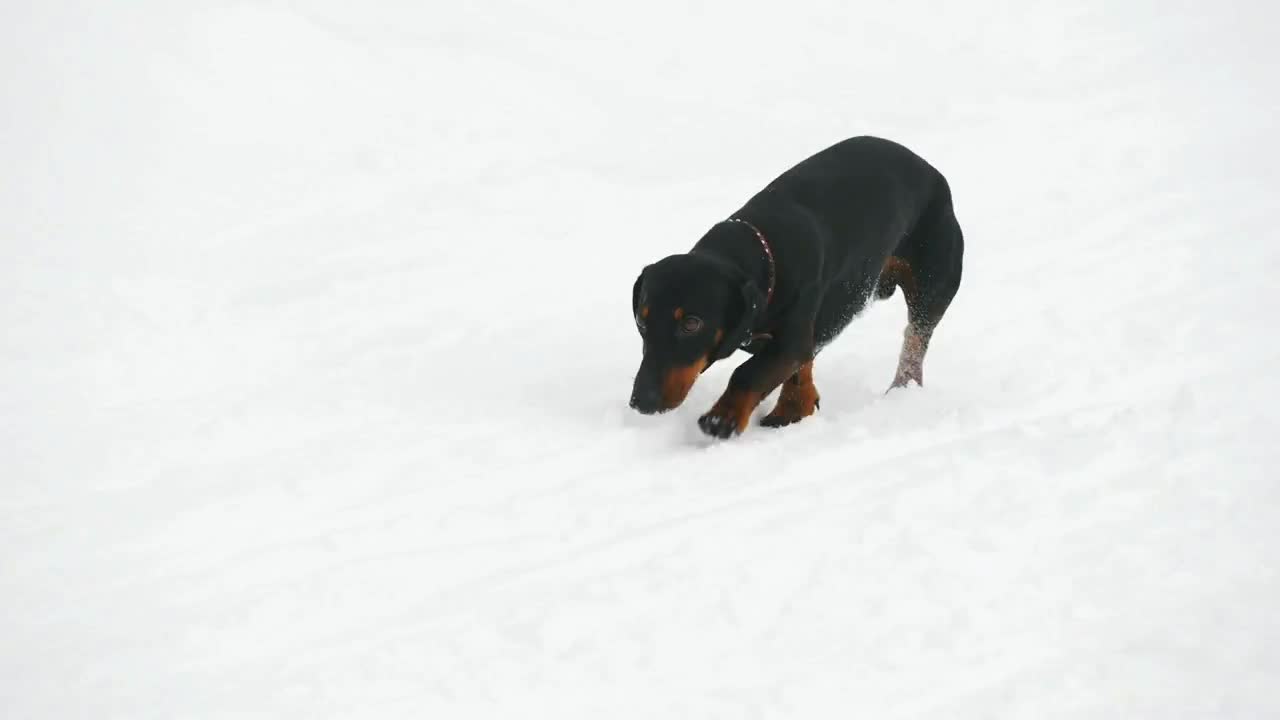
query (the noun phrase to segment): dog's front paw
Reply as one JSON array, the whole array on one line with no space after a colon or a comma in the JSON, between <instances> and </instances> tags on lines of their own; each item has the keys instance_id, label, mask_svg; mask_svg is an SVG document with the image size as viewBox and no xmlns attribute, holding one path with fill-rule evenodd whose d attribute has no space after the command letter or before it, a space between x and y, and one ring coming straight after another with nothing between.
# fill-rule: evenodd
<instances>
[{"instance_id":1,"label":"dog's front paw","mask_svg":"<svg viewBox=\"0 0 1280 720\"><path fill-rule=\"evenodd\" d=\"M707 435L721 439L726 439L739 432L736 420L725 415L716 414L714 410L700 417L698 421L699 428Z\"/></svg>"},{"instance_id":2,"label":"dog's front paw","mask_svg":"<svg viewBox=\"0 0 1280 720\"><path fill-rule=\"evenodd\" d=\"M708 435L723 439L743 432L748 425L752 412L762 399L759 393L731 389L727 390L712 408L700 418L698 423L701 430Z\"/></svg>"}]
</instances>

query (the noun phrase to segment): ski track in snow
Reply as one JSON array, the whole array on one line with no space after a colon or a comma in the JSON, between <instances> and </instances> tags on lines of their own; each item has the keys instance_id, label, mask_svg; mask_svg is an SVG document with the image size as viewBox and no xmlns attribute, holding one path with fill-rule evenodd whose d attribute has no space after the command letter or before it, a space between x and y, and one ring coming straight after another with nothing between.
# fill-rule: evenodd
<instances>
[{"instance_id":1,"label":"ski track in snow","mask_svg":"<svg viewBox=\"0 0 1280 720\"><path fill-rule=\"evenodd\" d=\"M0 404L0 713L7 717L1265 718L1280 715L1280 485L1276 485L1280 344L1273 332L1280 253L1273 217L1278 180L1275 9L1267 4L1054 3L749 6L724 2L613 7L504 1L461 7L393 3L362 9L322 2L5 6L3 132ZM798 426L712 443L694 425L727 381L733 362L709 370L677 412L641 418L625 402L639 353L626 293L642 264L681 250L778 172L831 142L860 132L889 136L917 150L949 176L967 241L965 279L926 360L927 387L886 394L906 317L900 296L869 307L816 363L822 411Z\"/></svg>"}]
</instances>

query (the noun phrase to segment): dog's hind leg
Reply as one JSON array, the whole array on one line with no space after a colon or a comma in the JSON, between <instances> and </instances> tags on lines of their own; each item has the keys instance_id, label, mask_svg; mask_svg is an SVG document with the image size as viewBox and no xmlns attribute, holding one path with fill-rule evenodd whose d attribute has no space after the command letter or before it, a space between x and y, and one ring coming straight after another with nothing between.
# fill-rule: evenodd
<instances>
[{"instance_id":1,"label":"dog's hind leg","mask_svg":"<svg viewBox=\"0 0 1280 720\"><path fill-rule=\"evenodd\" d=\"M885 300L891 298L902 279L902 259L891 256L886 262L877 284L875 295L878 300Z\"/></svg>"},{"instance_id":2,"label":"dog's hind leg","mask_svg":"<svg viewBox=\"0 0 1280 720\"><path fill-rule=\"evenodd\" d=\"M905 386L912 381L923 386L923 361L933 333L958 290L962 271L963 235L953 211L949 187L943 179L934 200L908 239L887 262L881 277L882 290L886 279L901 287L908 307L908 323L906 327L898 365L891 388Z\"/></svg>"}]
</instances>

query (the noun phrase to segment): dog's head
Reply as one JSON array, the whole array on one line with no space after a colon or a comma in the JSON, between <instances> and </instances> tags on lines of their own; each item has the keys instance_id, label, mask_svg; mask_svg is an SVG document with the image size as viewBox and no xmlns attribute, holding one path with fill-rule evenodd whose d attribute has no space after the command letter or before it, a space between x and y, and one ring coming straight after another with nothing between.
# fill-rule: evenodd
<instances>
[{"instance_id":1,"label":"dog's head","mask_svg":"<svg viewBox=\"0 0 1280 720\"><path fill-rule=\"evenodd\" d=\"M751 336L752 326L765 301L754 285L738 275L729 267L707 257L694 254L672 255L646 267L635 281L632 296L633 317L643 342L643 358L635 378L629 405L642 413L649 414L674 409L683 402L700 373L716 361L727 357Z\"/></svg>"}]
</instances>

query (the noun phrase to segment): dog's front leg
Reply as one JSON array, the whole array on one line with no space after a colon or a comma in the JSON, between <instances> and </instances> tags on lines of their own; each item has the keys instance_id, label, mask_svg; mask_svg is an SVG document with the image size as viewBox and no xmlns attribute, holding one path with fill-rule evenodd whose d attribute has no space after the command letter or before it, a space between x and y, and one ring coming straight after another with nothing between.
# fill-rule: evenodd
<instances>
[{"instance_id":1,"label":"dog's front leg","mask_svg":"<svg viewBox=\"0 0 1280 720\"><path fill-rule=\"evenodd\" d=\"M735 369L724 393L710 410L699 419L698 423L703 432L716 438L726 438L744 431L748 425L753 412L762 400L786 379L793 375L808 358L796 353L789 353L775 345L756 355Z\"/></svg>"},{"instance_id":2,"label":"dog's front leg","mask_svg":"<svg viewBox=\"0 0 1280 720\"><path fill-rule=\"evenodd\" d=\"M817 292L804 293L788 314L791 321L782 327L766 347L734 370L725 392L710 410L699 419L699 427L707 434L721 439L744 431L749 423L752 413L762 400L783 382L797 372L802 365L812 360L815 352L813 321L820 297Z\"/></svg>"}]
</instances>

